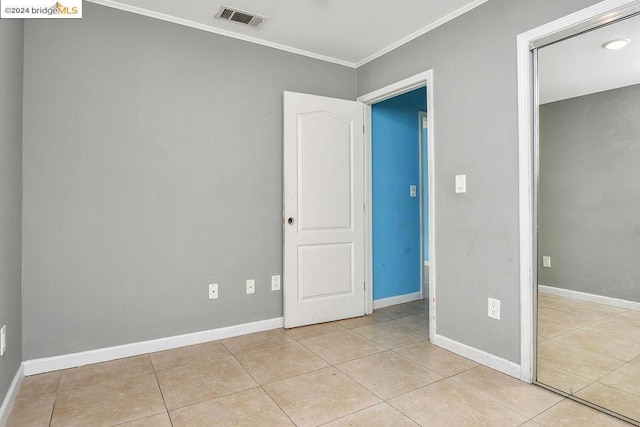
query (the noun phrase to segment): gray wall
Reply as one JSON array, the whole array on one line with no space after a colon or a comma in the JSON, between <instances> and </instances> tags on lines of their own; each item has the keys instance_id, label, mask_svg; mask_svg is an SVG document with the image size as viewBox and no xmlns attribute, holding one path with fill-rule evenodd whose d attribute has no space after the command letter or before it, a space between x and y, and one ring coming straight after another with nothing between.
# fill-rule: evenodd
<instances>
[{"instance_id":1,"label":"gray wall","mask_svg":"<svg viewBox=\"0 0 640 427\"><path fill-rule=\"evenodd\" d=\"M24 359L51 356L210 329L282 316L282 293L270 291L270 276L282 272L282 91L289 90L354 100L356 70L96 5L86 2L82 20L29 20L25 26L24 163ZM209 301L207 284L220 283L219 300ZM256 279L256 294L245 295L245 279Z\"/></svg>"},{"instance_id":2,"label":"gray wall","mask_svg":"<svg viewBox=\"0 0 640 427\"><path fill-rule=\"evenodd\" d=\"M640 160L640 84L547 104L540 106L540 146L539 283L582 292L640 302ZM541 255L551 256L551 268L542 268Z\"/></svg>"},{"instance_id":3,"label":"gray wall","mask_svg":"<svg viewBox=\"0 0 640 427\"><path fill-rule=\"evenodd\" d=\"M23 55L23 24L21 20L0 20L0 327L7 325L7 351L0 361L0 405L22 361L21 276L21 221L22 189L22 77Z\"/></svg>"},{"instance_id":4,"label":"gray wall","mask_svg":"<svg viewBox=\"0 0 640 427\"><path fill-rule=\"evenodd\" d=\"M355 96L353 70L93 5L85 4L85 18L71 22L39 20L27 22L25 44L25 110L24 209L24 334L26 359L90 349L281 316L281 294L268 291L268 277L281 269L281 91L286 89L351 99ZM518 164L515 35L592 4L597 0L493 0L356 70L359 95L433 67L435 74L436 240L438 255L438 334L519 363ZM487 319L487 297L502 299L502 321ZM454 194L454 174L468 174L468 194ZM206 283L221 283L220 300L206 301ZM244 278L257 278L257 294L244 296ZM69 48L52 50L51 45Z\"/></svg>"},{"instance_id":5,"label":"gray wall","mask_svg":"<svg viewBox=\"0 0 640 427\"><path fill-rule=\"evenodd\" d=\"M434 68L435 155L437 302L437 332L441 335L520 364L518 164L516 35L597 2L593 0L571 0L559 2L552 0L491 0L483 5L358 69L358 96L428 69ZM487 297L501 299L501 322L487 318ZM466 174L468 194L454 193L454 176L458 174Z\"/></svg>"}]
</instances>

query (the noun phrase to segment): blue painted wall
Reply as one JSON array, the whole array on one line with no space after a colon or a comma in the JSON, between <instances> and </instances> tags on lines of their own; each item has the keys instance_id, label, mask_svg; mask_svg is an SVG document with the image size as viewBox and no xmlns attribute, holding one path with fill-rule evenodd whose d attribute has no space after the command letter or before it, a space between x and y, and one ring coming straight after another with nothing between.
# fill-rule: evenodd
<instances>
[{"instance_id":1,"label":"blue painted wall","mask_svg":"<svg viewBox=\"0 0 640 427\"><path fill-rule=\"evenodd\" d=\"M419 164L420 131L419 111L426 111L426 88L421 88L379 103L372 106L372 130L373 204L372 208L373 220L373 254L374 300L418 292L420 291L420 199L409 197L410 185L418 185L418 195L422 190L420 185Z\"/></svg>"}]
</instances>

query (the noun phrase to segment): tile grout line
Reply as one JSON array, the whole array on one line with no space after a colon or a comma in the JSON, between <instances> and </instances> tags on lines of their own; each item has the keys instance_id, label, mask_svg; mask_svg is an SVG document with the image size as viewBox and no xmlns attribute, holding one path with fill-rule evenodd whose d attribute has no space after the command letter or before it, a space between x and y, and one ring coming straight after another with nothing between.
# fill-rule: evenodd
<instances>
[{"instance_id":1,"label":"tile grout line","mask_svg":"<svg viewBox=\"0 0 640 427\"><path fill-rule=\"evenodd\" d=\"M385 346L380 343L353 330L348 330L371 342L384 348L385 350L367 355L333 364L327 361L333 367L360 386L381 400L380 402L330 421L321 425L325 425L347 417L378 405L385 403L416 424L419 425L421 424L388 402L391 400L444 380L451 377L447 377L419 363L408 358L400 353L396 352L394 348L390 347ZM405 392L387 399L379 395L341 369L338 365L348 363L366 358L371 356L378 355L386 352L390 352L420 367L443 377L442 378L425 385ZM401 324L423 333L423 331L399 321L399 319L390 319L387 321L396 321ZM426 339L400 346L395 348L401 348L422 342L430 342ZM468 369L470 370L478 367L476 366ZM411 317L409 315L401 318ZM378 322L382 324L387 322ZM311 351L316 354L313 350L309 349ZM368 327L372 325L364 325ZM466 372L466 370L461 372Z\"/></svg>"},{"instance_id":2,"label":"tile grout line","mask_svg":"<svg viewBox=\"0 0 640 427\"><path fill-rule=\"evenodd\" d=\"M258 386L291 422L295 426L297 425L285 410L280 406L263 386L294 378L321 370L329 367L333 367L333 365L299 342L304 339L298 340L287 334L285 330L283 332L286 336L293 340L292 342L288 343L273 344L262 348L246 352L259 351L265 348L270 347L283 346L288 344L295 343L314 354L330 366L324 367L288 377L279 379L268 383L262 384L254 377L236 356L236 354L231 354L247 373L258 385Z\"/></svg>"},{"instance_id":3,"label":"tile grout line","mask_svg":"<svg viewBox=\"0 0 640 427\"><path fill-rule=\"evenodd\" d=\"M637 394L623 389L619 387L607 384L600 382L600 379L605 378L603 377L590 384L589 386L593 385L594 384L598 384L607 387L609 387L629 395L640 398L640 395ZM583 388L578 391L583 391L586 387ZM611 371L614 372L616 371Z\"/></svg>"},{"instance_id":4,"label":"tile grout line","mask_svg":"<svg viewBox=\"0 0 640 427\"><path fill-rule=\"evenodd\" d=\"M354 332L358 336L376 345L381 346L384 350L366 355L343 361L338 362L334 364L328 360L327 360L313 350L304 345L303 343L299 342L300 345L320 358L331 366L337 366L337 364L345 363L354 360L360 360L366 357L370 356L374 354L378 354L390 350L390 349L366 337L364 337ZM325 335L330 335L329 333ZM317 338L316 336L312 338ZM324 335L319 335L322 336Z\"/></svg>"},{"instance_id":5,"label":"tile grout line","mask_svg":"<svg viewBox=\"0 0 640 427\"><path fill-rule=\"evenodd\" d=\"M259 386L266 395L280 410L291 422L294 426L298 426L297 425L286 412L273 398L268 392L268 391L263 388L261 384L260 386Z\"/></svg>"},{"instance_id":6,"label":"tile grout line","mask_svg":"<svg viewBox=\"0 0 640 427\"><path fill-rule=\"evenodd\" d=\"M248 370L236 356L236 354L231 353L228 347L223 343L222 344L224 345L234 358L251 378L255 381L258 386L257 388L261 389L265 394L291 422L295 426L297 425L284 410L273 398L268 392L268 391L264 389L263 385L255 379ZM243 390L237 393L243 392L247 390ZM286 343L280 345L286 345ZM294 340L293 342L298 342Z\"/></svg>"},{"instance_id":7,"label":"tile grout line","mask_svg":"<svg viewBox=\"0 0 640 427\"><path fill-rule=\"evenodd\" d=\"M381 400L383 401L371 405L369 406L350 413L346 415L342 416L318 425L318 427L324 426L346 418L350 416L364 411L372 408L383 403L387 403L382 398Z\"/></svg>"},{"instance_id":8,"label":"tile grout line","mask_svg":"<svg viewBox=\"0 0 640 427\"><path fill-rule=\"evenodd\" d=\"M192 403L172 409L171 411L175 411L199 405L204 403L213 401L222 398L235 395L250 390L254 389L261 388L259 384L256 386L247 388L247 389L240 390L220 395L213 398L208 398L208 399Z\"/></svg>"},{"instance_id":9,"label":"tile grout line","mask_svg":"<svg viewBox=\"0 0 640 427\"><path fill-rule=\"evenodd\" d=\"M50 417L49 422L49 427L53 426L52 425L53 417L56 405L58 398L58 393L60 386L62 375L62 371L58 379L54 395L54 403L52 408Z\"/></svg>"},{"instance_id":10,"label":"tile grout line","mask_svg":"<svg viewBox=\"0 0 640 427\"><path fill-rule=\"evenodd\" d=\"M477 364L476 365L466 369L460 371L450 375L446 375L435 370L398 352L395 350L402 348L407 347L411 345L421 343L426 341L420 341L420 342L407 345L408 346L397 347L396 349L392 349L393 352L433 372L443 377L443 379L451 378L462 373L467 372L474 369L484 365L479 364L461 356L458 356ZM429 340L425 340L432 345ZM442 380L437 380L440 381Z\"/></svg>"},{"instance_id":11,"label":"tile grout line","mask_svg":"<svg viewBox=\"0 0 640 427\"><path fill-rule=\"evenodd\" d=\"M155 379L156 379L156 383L160 392L166 412L167 416L172 427L173 427L173 422L170 415L169 410L167 406L163 391L158 378L156 368L151 357L151 353L147 353L147 357L149 358L150 365L151 364Z\"/></svg>"},{"instance_id":12,"label":"tile grout line","mask_svg":"<svg viewBox=\"0 0 640 427\"><path fill-rule=\"evenodd\" d=\"M571 371L562 366L558 366L552 363L548 363L549 366L561 372L567 373L573 376L584 379L587 384L574 390L572 386L569 395L576 397L579 392L588 388L596 384L605 385L601 380L629 363L627 360L620 360L615 357L585 348L578 343L567 343L563 342L563 338L575 333L585 333L592 334L596 337L603 338L609 337L606 333L590 330L592 327L596 327L600 325L614 325L617 323L613 320L630 312L626 309L622 309L616 312L612 311L607 312L605 316L597 320L583 322L576 327L548 339L551 342L565 346L573 352L577 350L593 356L605 358L621 363L622 365L601 374L595 379L585 376L581 373ZM593 308L593 304L581 304L581 301L570 301L576 305L566 304L565 298L558 298L557 302L553 302L546 307L572 315L579 316L589 307ZM617 341L623 341L632 344L637 342L617 337L610 337ZM608 386L625 393L634 394L612 386ZM553 406L537 415L533 419L553 408ZM547 320L556 323L562 323L553 318ZM563 401L571 398L566 397L557 403L559 404Z\"/></svg>"},{"instance_id":13,"label":"tile grout line","mask_svg":"<svg viewBox=\"0 0 640 427\"><path fill-rule=\"evenodd\" d=\"M232 354L232 356L235 360L242 368L249 377L256 383L259 388L263 388L262 387L260 383L248 370L241 361L237 358L235 354ZM241 391L245 391L247 390L243 390ZM230 393L233 394L235 393Z\"/></svg>"},{"instance_id":14,"label":"tile grout line","mask_svg":"<svg viewBox=\"0 0 640 427\"><path fill-rule=\"evenodd\" d=\"M365 410L384 402L386 403L386 400L367 388L356 380L352 378L343 371L335 364L325 359L314 351L305 346L301 341L334 334L348 332L352 332L360 337L385 349L385 350L353 359L338 363L345 363L357 360L387 351L393 350L367 337L365 337L350 329L340 325L345 330L338 332L334 332L318 335L311 337L297 339L285 333L290 338L296 343L328 364L327 366L289 377L279 379L269 383L264 384L265 386L271 384L305 375L325 369L330 368L337 370L343 375L369 392L381 401L370 406L329 421L323 425ZM296 425L295 423L284 410L273 398L263 386L263 384L258 383L260 388L264 391L279 409ZM257 382L255 378L250 374L245 366L236 357L236 359L253 379ZM422 365L416 363L417 365L422 366ZM413 421L409 416L408 418ZM400 356L404 358L401 354Z\"/></svg>"},{"instance_id":15,"label":"tile grout line","mask_svg":"<svg viewBox=\"0 0 640 427\"><path fill-rule=\"evenodd\" d=\"M368 341L380 346L385 349L385 350L350 360L337 363L346 363L355 360L360 360L366 357L386 351L390 351L386 347L370 339L359 334L353 330L340 325L340 326L344 328L344 331L322 334L312 337L305 338L298 340L293 339L300 345L327 363L329 366L287 378L289 379L315 372L316 372L322 369L331 368L338 371L346 377L362 387L373 395L379 398L384 403L384 399L377 395L341 370L337 365L324 358L311 349L304 345L301 341L339 333L351 332ZM372 405L354 412L352 412L341 417L323 423L320 425L325 425L347 417L354 414L370 408L381 403L381 401ZM288 416L284 410L277 403L266 390L265 391L278 407ZM295 421L291 420L295 426ZM282 380L278 380L273 382L274 383Z\"/></svg>"},{"instance_id":16,"label":"tile grout line","mask_svg":"<svg viewBox=\"0 0 640 427\"><path fill-rule=\"evenodd\" d=\"M450 377L454 382L460 386L465 388L470 391L495 403L501 406L507 410L514 413L522 416L529 421L533 420L528 416L520 412L509 407L490 396L486 396L477 391L470 387L457 381L453 378L463 373L463 372ZM536 414L534 418L546 411L544 409L541 413ZM473 368L474 369L479 367L483 367L483 365L480 365ZM558 403L551 405L548 409L554 406ZM538 387L532 384L531 384L532 387ZM505 373L501 375L506 375Z\"/></svg>"},{"instance_id":17,"label":"tile grout line","mask_svg":"<svg viewBox=\"0 0 640 427\"><path fill-rule=\"evenodd\" d=\"M384 401L387 402L394 399L399 398L420 389L425 388L437 383L442 382L453 377L462 373L467 372L473 369L477 368L483 365L478 365L473 367L459 372L455 374L449 376L445 376L435 371L431 371L439 375L443 377L443 378L437 380L431 383L407 392L402 393L399 395ZM417 362L413 362L419 364L420 366L424 366ZM429 368L424 367L427 369Z\"/></svg>"},{"instance_id":18,"label":"tile grout line","mask_svg":"<svg viewBox=\"0 0 640 427\"><path fill-rule=\"evenodd\" d=\"M396 396L391 397L387 399L377 394L372 390L371 390L365 385L358 381L357 379L353 378L339 367L335 366L339 371L362 387L374 395L382 400L382 402L386 403L390 405L389 401L400 397L431 385L444 380L449 377L444 377L427 384L415 388L402 393ZM397 353L393 352L393 350L387 350L413 363L438 375L443 376L431 370L418 363L411 360ZM348 361L343 363L348 363L352 361ZM358 358L353 360L359 360Z\"/></svg>"},{"instance_id":19,"label":"tile grout line","mask_svg":"<svg viewBox=\"0 0 640 427\"><path fill-rule=\"evenodd\" d=\"M569 399L565 398L567 397L561 396L563 397L560 401L555 404L550 406L550 407L536 415L535 417L531 418L531 422L532 421L536 422L535 419L542 415L546 413L555 407L559 405L563 402Z\"/></svg>"},{"instance_id":20,"label":"tile grout line","mask_svg":"<svg viewBox=\"0 0 640 427\"><path fill-rule=\"evenodd\" d=\"M260 351L270 347L276 347L285 346L294 343L299 344L299 345L313 353L312 351L308 349L302 344L295 340L292 341L292 342L276 344L269 345L261 348L245 352L243 353L250 353L256 351ZM262 386L263 384L258 381L249 371L244 365L236 356L237 355L232 354L232 355L245 371L256 383L256 384L266 392ZM297 377L298 376L306 374L304 373L300 374L296 374L289 377L280 378L276 380L268 382L264 384L265 385L272 384L284 380ZM327 368L327 366L323 367L306 372L307 373L315 372L319 370ZM318 355L315 355L330 365L332 365L328 362L323 359ZM244 352L240 352L238 354L242 353Z\"/></svg>"},{"instance_id":21,"label":"tile grout line","mask_svg":"<svg viewBox=\"0 0 640 427\"><path fill-rule=\"evenodd\" d=\"M246 388L245 389L227 393L211 398L192 403L172 409L171 411L175 411L194 406L207 402L215 400L220 398L229 396L257 388L261 388L260 385L246 369L235 356L221 340L214 340L207 343L220 342L225 348L229 352L229 356L231 356L251 378L256 384L255 386ZM198 361L183 365L168 369L167 370L175 369L186 366L191 365L200 365L206 362L204 361ZM167 410L168 415L170 411L166 405L166 400L165 402L165 406ZM173 423L170 416L169 417L173 427ZM155 366L154 368L154 374L155 372ZM157 380L157 373L156 378ZM163 398L164 401L164 395Z\"/></svg>"}]
</instances>

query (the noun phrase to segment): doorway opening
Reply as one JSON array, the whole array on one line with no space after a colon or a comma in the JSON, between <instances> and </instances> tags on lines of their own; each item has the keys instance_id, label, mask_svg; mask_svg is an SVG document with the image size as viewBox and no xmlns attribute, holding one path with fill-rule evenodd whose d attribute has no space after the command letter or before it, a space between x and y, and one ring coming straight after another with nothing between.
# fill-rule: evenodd
<instances>
[{"instance_id":1,"label":"doorway opening","mask_svg":"<svg viewBox=\"0 0 640 427\"><path fill-rule=\"evenodd\" d=\"M284 92L284 125L283 288L284 327L288 328L361 316L373 313L373 274L372 157L371 132L372 105L423 87L427 113L421 121L418 111L412 120L415 133L419 134L420 124L426 122L423 141L427 147L425 179L422 188L428 188L428 225L418 223L418 229L428 230L428 243L420 244L420 231L413 234L417 236L418 272L423 266L422 247L429 247L428 291L428 311L423 302L422 309L431 340L436 334L435 278L436 274L435 225L434 147L433 70L429 70L378 90L351 101L290 92ZM418 200L420 178L417 179L415 192ZM404 192L411 197L411 187ZM418 274L418 287L423 282ZM419 300L422 296L421 292L415 292ZM338 266L327 270L326 265Z\"/></svg>"},{"instance_id":2,"label":"doorway opening","mask_svg":"<svg viewBox=\"0 0 640 427\"><path fill-rule=\"evenodd\" d=\"M424 261L428 261L428 244L424 245L423 224L428 217L428 211L423 209L423 195L428 195L428 185L422 185L422 157L426 160L428 156L422 152L422 117L426 115L426 87L422 87L371 105L372 195L372 220L373 296L375 309L416 301L423 299L423 271Z\"/></svg>"},{"instance_id":3,"label":"doorway opening","mask_svg":"<svg viewBox=\"0 0 640 427\"><path fill-rule=\"evenodd\" d=\"M365 178L367 206L367 245L366 264L367 286L366 313L371 313L375 309L427 298L429 336L435 335L435 243L434 222L435 218L434 201L433 88L432 69L363 96L357 99L365 104Z\"/></svg>"}]
</instances>

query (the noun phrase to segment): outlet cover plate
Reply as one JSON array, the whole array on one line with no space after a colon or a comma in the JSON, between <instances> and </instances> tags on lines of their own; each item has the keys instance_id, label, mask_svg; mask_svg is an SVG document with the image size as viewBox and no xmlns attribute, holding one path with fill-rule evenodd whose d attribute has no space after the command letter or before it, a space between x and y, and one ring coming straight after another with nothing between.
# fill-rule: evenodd
<instances>
[{"instance_id":1,"label":"outlet cover plate","mask_svg":"<svg viewBox=\"0 0 640 427\"><path fill-rule=\"evenodd\" d=\"M218 285L217 283L215 284L209 284L209 299L217 299L218 297Z\"/></svg>"},{"instance_id":2,"label":"outlet cover plate","mask_svg":"<svg viewBox=\"0 0 640 427\"><path fill-rule=\"evenodd\" d=\"M496 320L500 320L500 300L495 299L491 298L488 298L488 317Z\"/></svg>"},{"instance_id":3,"label":"outlet cover plate","mask_svg":"<svg viewBox=\"0 0 640 427\"><path fill-rule=\"evenodd\" d=\"M272 291L279 291L281 288L281 279L280 275L273 275L271 279L271 287Z\"/></svg>"},{"instance_id":4,"label":"outlet cover plate","mask_svg":"<svg viewBox=\"0 0 640 427\"><path fill-rule=\"evenodd\" d=\"M544 256L542 257L543 261L543 267L546 268L550 268L551 266L551 260L550 256Z\"/></svg>"},{"instance_id":5,"label":"outlet cover plate","mask_svg":"<svg viewBox=\"0 0 640 427\"><path fill-rule=\"evenodd\" d=\"M255 281L254 279L250 279L246 281L246 293L249 294L254 294L255 292Z\"/></svg>"}]
</instances>

